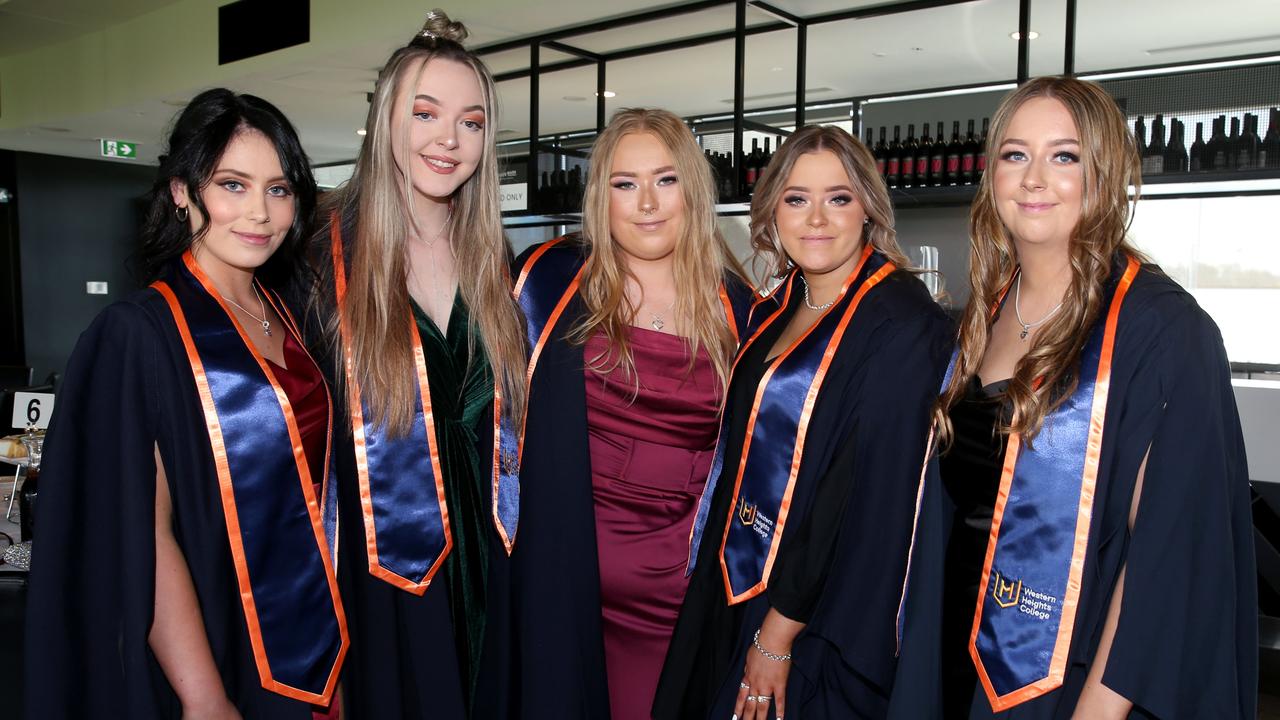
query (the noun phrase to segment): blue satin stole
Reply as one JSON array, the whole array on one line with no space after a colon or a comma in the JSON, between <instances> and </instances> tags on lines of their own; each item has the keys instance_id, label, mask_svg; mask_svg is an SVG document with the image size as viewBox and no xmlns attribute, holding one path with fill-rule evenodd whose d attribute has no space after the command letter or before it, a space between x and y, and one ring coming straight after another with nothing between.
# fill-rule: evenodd
<instances>
[{"instance_id":1,"label":"blue satin stole","mask_svg":"<svg viewBox=\"0 0 1280 720\"><path fill-rule=\"evenodd\" d=\"M406 435L392 436L386 428L372 421L353 368L350 329L344 308L346 289L346 275L339 221L334 217L331 223L332 259L355 455L366 542L369 573L407 592L422 596L452 548L443 477L440 466L425 357L415 320L410 312L404 318L411 339L415 369L413 415Z\"/></svg>"},{"instance_id":2,"label":"blue satin stole","mask_svg":"<svg viewBox=\"0 0 1280 720\"><path fill-rule=\"evenodd\" d=\"M168 277L151 285L167 302L186 351L202 406L218 478L232 558L249 636L263 688L303 702L328 705L349 643L335 572L334 545L328 540L336 524L335 489L325 468L314 468L316 477L323 476L322 497L317 499L293 410L281 385L218 294L188 250ZM282 305L263 289L296 338L302 344Z\"/></svg>"},{"instance_id":3,"label":"blue satin stole","mask_svg":"<svg viewBox=\"0 0 1280 720\"><path fill-rule=\"evenodd\" d=\"M737 604L765 591L789 514L791 498L801 465L808 426L829 366L864 295L897 268L867 245L836 299L817 321L771 362L757 388L741 451L719 555L728 604ZM704 534L710 502L723 469L722 447L728 423L724 419L711 472L701 498L690 549L691 570ZM765 328L778 320L796 288L798 270L785 281L785 298L779 309L764 320L738 352L739 361Z\"/></svg>"},{"instance_id":4,"label":"blue satin stole","mask_svg":"<svg viewBox=\"0 0 1280 720\"><path fill-rule=\"evenodd\" d=\"M1064 679L1079 599L1100 458L1117 322L1124 298L1141 265L1129 257L1125 271L1083 349L1077 389L1057 409L1047 415L1033 446L1024 445L1017 433L1009 437L969 646L979 677L994 711L1004 710L1058 688Z\"/></svg>"}]
</instances>

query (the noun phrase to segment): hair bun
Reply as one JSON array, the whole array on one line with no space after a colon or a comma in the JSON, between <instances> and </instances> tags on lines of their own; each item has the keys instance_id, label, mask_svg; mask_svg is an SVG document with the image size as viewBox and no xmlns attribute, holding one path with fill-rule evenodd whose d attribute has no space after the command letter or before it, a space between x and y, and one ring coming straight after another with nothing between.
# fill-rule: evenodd
<instances>
[{"instance_id":1,"label":"hair bun","mask_svg":"<svg viewBox=\"0 0 1280 720\"><path fill-rule=\"evenodd\" d=\"M444 10L438 8L432 10L428 13L422 29L414 39L416 41L449 41L460 45L469 35L467 28L463 23L451 20Z\"/></svg>"}]
</instances>

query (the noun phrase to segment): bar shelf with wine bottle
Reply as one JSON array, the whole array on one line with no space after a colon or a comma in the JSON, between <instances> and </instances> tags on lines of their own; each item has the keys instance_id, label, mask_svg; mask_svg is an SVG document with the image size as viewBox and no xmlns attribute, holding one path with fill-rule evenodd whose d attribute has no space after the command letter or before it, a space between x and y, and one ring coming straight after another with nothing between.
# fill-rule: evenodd
<instances>
[{"instance_id":1,"label":"bar shelf with wine bottle","mask_svg":"<svg viewBox=\"0 0 1280 720\"><path fill-rule=\"evenodd\" d=\"M1269 109L1266 134L1260 134L1260 115L1246 112L1239 116L1220 115L1206 117L1209 126L1202 120L1196 121L1194 135L1187 134L1187 124L1175 117L1166 118L1164 114L1156 114L1148 126L1146 115L1139 115L1134 122L1134 136L1142 162L1143 182L1147 183L1280 177L1280 109L1273 107Z\"/></svg>"},{"instance_id":2,"label":"bar shelf with wine bottle","mask_svg":"<svg viewBox=\"0 0 1280 720\"><path fill-rule=\"evenodd\" d=\"M975 132L975 119L968 119L966 131L961 134L961 121L953 120L949 139L945 132L945 122L936 122L936 134L930 135L931 121L922 122L920 139L915 138L915 124L908 124L906 140L901 140L901 125L893 125L893 141L886 143L888 127L879 127L879 142L871 144L875 134L872 128L865 129L865 142L875 158L877 168L890 190L921 190L935 188L955 188L979 184L986 167L985 145L989 131L989 118L983 118L981 132Z\"/></svg>"}]
</instances>

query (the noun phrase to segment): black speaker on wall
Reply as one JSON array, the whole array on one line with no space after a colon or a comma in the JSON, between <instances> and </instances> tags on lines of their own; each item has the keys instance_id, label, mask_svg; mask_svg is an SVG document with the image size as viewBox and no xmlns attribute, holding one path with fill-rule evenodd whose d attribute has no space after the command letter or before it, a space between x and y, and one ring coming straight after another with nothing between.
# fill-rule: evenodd
<instances>
[{"instance_id":1,"label":"black speaker on wall","mask_svg":"<svg viewBox=\"0 0 1280 720\"><path fill-rule=\"evenodd\" d=\"M226 64L309 42L310 20L310 0L238 0L218 8L218 24L219 65Z\"/></svg>"}]
</instances>

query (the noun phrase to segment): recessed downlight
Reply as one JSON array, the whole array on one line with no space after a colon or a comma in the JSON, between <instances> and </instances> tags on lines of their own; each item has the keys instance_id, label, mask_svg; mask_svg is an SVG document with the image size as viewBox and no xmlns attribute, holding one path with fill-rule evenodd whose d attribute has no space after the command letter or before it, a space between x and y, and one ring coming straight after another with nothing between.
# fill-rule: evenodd
<instances>
[{"instance_id":1,"label":"recessed downlight","mask_svg":"<svg viewBox=\"0 0 1280 720\"><path fill-rule=\"evenodd\" d=\"M1009 37L1014 40L1021 40L1021 35L1019 31L1015 31L1010 33ZM1040 35L1037 31L1031 30L1028 35L1029 40L1033 40L1037 39Z\"/></svg>"}]
</instances>

